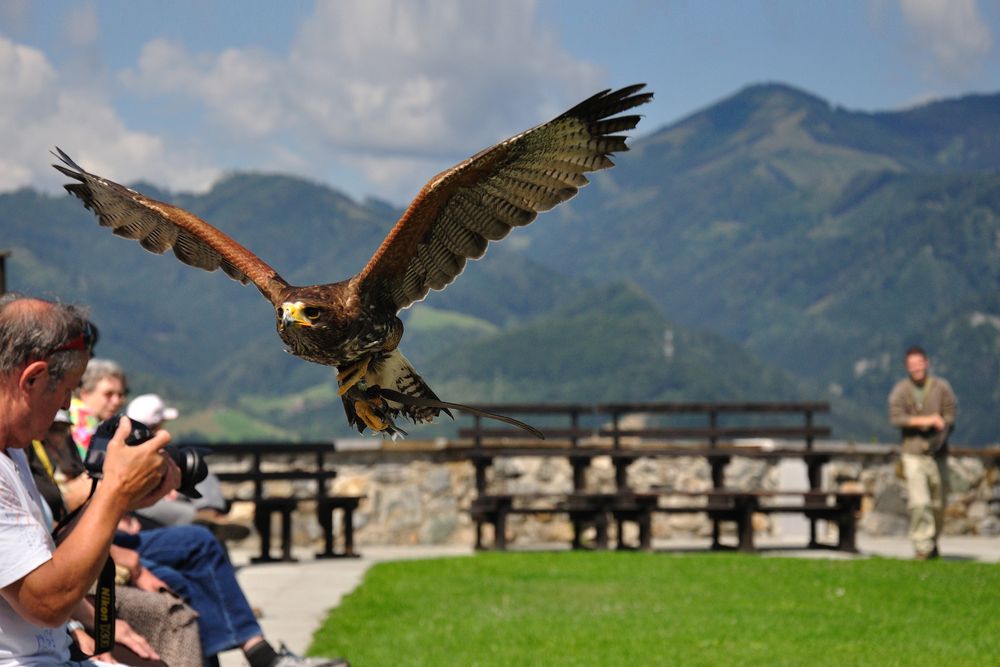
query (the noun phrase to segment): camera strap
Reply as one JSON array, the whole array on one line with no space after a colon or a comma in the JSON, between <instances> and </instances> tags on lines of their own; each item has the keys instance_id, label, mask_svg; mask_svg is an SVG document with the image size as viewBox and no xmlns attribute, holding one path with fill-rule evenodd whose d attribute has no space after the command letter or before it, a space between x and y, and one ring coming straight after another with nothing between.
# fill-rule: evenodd
<instances>
[{"instance_id":1,"label":"camera strap","mask_svg":"<svg viewBox=\"0 0 1000 667\"><path fill-rule=\"evenodd\" d=\"M115 577L116 573L114 561L109 555L106 560L96 583L94 602L95 613L93 634L95 642L94 655L105 653L111 650L115 643ZM53 539L59 544L61 534L74 522L89 503L97 487L97 480L93 478L91 489L86 501L66 516L52 532Z\"/></svg>"}]
</instances>

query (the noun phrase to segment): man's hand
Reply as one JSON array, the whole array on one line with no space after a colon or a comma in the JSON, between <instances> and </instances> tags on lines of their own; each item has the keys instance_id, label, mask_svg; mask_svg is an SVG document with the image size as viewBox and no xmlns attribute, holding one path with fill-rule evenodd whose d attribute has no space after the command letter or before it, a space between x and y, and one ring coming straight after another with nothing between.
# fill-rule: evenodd
<instances>
[{"instance_id":1,"label":"man's hand","mask_svg":"<svg viewBox=\"0 0 1000 667\"><path fill-rule=\"evenodd\" d=\"M110 652L98 655L93 655L96 647L96 643L93 637L83 629L79 629L72 632L71 634L79 649L85 654L92 657L93 660L97 660L104 663L115 664L120 664L112 657Z\"/></svg>"},{"instance_id":2,"label":"man's hand","mask_svg":"<svg viewBox=\"0 0 1000 667\"><path fill-rule=\"evenodd\" d=\"M165 582L158 577L150 570L144 566L140 566L139 572L132 582L135 586L141 590L149 592L167 592L176 595Z\"/></svg>"},{"instance_id":3,"label":"man's hand","mask_svg":"<svg viewBox=\"0 0 1000 667\"><path fill-rule=\"evenodd\" d=\"M141 658L147 660L160 660L159 656L144 637L134 630L124 620L116 619L115 624L115 642L128 648ZM96 646L94 638L84 630L75 630L72 635L81 651L88 655L92 655ZM112 656L111 651L97 655L93 655L92 660L113 664L122 664Z\"/></svg>"},{"instance_id":4,"label":"man's hand","mask_svg":"<svg viewBox=\"0 0 1000 667\"><path fill-rule=\"evenodd\" d=\"M124 645L138 655L140 658L148 660L158 660L161 658L150 645L146 638L131 628L125 620L116 619L115 624L115 639L116 643Z\"/></svg>"},{"instance_id":5,"label":"man's hand","mask_svg":"<svg viewBox=\"0 0 1000 667\"><path fill-rule=\"evenodd\" d=\"M150 506L180 484L180 470L163 450L170 441L170 434L161 430L145 443L132 446L126 445L125 440L131 431L131 424L126 417L122 417L114 436L108 444L103 469L102 485L125 502L128 509L136 509Z\"/></svg>"},{"instance_id":6,"label":"man's hand","mask_svg":"<svg viewBox=\"0 0 1000 667\"><path fill-rule=\"evenodd\" d=\"M941 414L933 414L935 415L917 416L910 417L909 424L911 427L941 431L945 429L947 425Z\"/></svg>"}]
</instances>

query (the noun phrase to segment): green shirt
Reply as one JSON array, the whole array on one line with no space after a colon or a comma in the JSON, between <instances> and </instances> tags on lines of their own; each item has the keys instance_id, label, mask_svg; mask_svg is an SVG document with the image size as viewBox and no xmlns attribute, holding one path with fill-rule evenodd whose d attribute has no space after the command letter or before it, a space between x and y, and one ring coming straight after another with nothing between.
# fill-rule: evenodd
<instances>
[{"instance_id":1,"label":"green shirt","mask_svg":"<svg viewBox=\"0 0 1000 667\"><path fill-rule=\"evenodd\" d=\"M901 429L901 445L903 453L916 454L935 454L943 452L947 445L947 436L954 426L957 412L957 400L951 386L945 379L935 376L928 376L922 389L906 378L898 382L891 391L888 402L890 423ZM943 431L916 428L905 426L911 416L928 416L937 414L942 416L948 427Z\"/></svg>"}]
</instances>

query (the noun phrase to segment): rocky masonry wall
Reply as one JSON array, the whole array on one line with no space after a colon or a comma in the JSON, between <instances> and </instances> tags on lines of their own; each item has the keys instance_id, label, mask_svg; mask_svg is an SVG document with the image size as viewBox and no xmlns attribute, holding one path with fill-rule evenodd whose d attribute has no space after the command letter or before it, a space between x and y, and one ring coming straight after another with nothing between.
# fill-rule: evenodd
<instances>
[{"instance_id":1,"label":"rocky masonry wall","mask_svg":"<svg viewBox=\"0 0 1000 667\"><path fill-rule=\"evenodd\" d=\"M384 458L378 452L338 453L337 476L331 486L333 494L366 496L355 515L355 539L357 545L450 544L473 544L474 526L467 511L475 495L474 468L468 461L447 461L437 453L423 451L395 452ZM860 530L872 534L906 534L907 520L905 483L896 477L892 455L855 457L845 455L825 466L824 488L867 491ZM1000 477L996 468L988 468L979 457L951 458L949 463L951 490L946 516L946 533L1000 535ZM572 469L564 458L513 457L496 459L487 485L491 493L562 493L572 489ZM629 468L629 483L636 491L656 485L688 492L711 489L710 468L705 460L696 456L664 459L640 459ZM522 544L569 542L572 529L564 514L547 515L513 515L509 522L510 539ZM736 456L726 470L726 487L738 489L779 490L778 464ZM654 538L709 536L712 524L700 514L656 514L654 521ZM301 503L294 523L296 544L312 544L322 539L312 503L307 500ZM614 491L614 469L607 457L595 458L587 473L587 489L594 491ZM307 499L315 492L311 482L270 482L267 493L277 495L293 493ZM757 516L755 528L765 534L780 531L766 515ZM232 491L239 497L250 498L253 490L246 484ZM236 503L235 514L253 513L249 503ZM291 462L270 464L279 467Z\"/></svg>"}]
</instances>

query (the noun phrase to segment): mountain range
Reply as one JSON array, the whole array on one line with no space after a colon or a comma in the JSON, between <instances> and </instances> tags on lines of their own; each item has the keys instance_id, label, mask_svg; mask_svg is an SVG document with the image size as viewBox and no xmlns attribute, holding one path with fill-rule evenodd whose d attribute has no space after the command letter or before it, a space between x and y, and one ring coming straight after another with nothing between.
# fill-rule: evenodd
<instances>
[{"instance_id":1,"label":"mountain range","mask_svg":"<svg viewBox=\"0 0 1000 667\"><path fill-rule=\"evenodd\" d=\"M934 369L952 381L961 405L955 442L979 444L1000 440L1000 182L1000 95L979 95L932 103L901 111L872 113L845 110L788 85L754 85L635 141L614 170L599 173L581 194L495 247L453 285L405 312L402 348L442 398L466 401L721 400L831 400L834 436L862 440L895 438L884 417L886 393L902 371L902 350L916 342L929 349ZM158 391L176 400L186 415L176 428L190 439L325 438L347 435L330 371L290 357L275 337L272 308L252 289L151 254L102 230L77 201L27 190L0 195L0 249L9 249L8 287L89 304L103 335L98 354L118 358L130 371L133 391ZM357 202L324 185L275 174L232 174L202 195L164 192L147 183L133 187L196 213L252 249L289 280L301 284L339 280L359 270L401 211L377 199ZM448 434L448 424L414 430L414 435Z\"/></svg>"}]
</instances>

